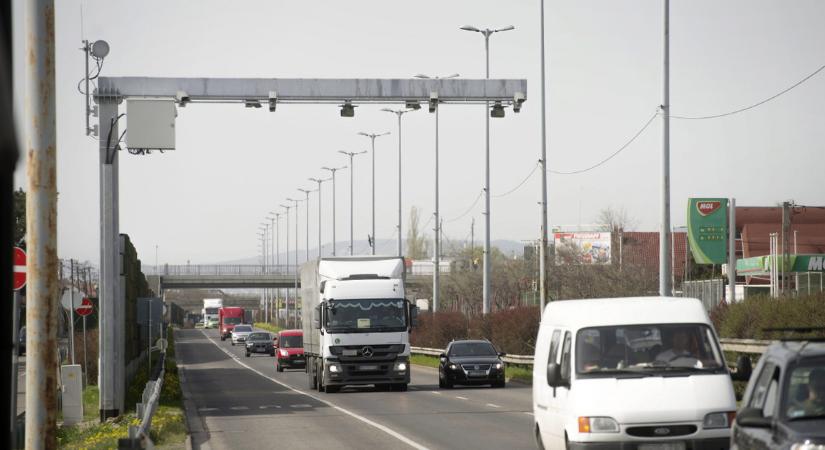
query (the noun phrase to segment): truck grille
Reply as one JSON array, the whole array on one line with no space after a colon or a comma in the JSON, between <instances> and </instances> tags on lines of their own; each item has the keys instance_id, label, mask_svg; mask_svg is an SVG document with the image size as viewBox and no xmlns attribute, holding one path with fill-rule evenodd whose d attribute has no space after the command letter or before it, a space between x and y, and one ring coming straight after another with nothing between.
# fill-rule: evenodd
<instances>
[{"instance_id":1,"label":"truck grille","mask_svg":"<svg viewBox=\"0 0 825 450\"><path fill-rule=\"evenodd\" d=\"M405 344L390 344L388 345L360 345L338 346L330 346L330 352L338 357L342 362L353 361L375 360L379 361L384 360L395 360L398 353L404 352Z\"/></svg>"}]
</instances>

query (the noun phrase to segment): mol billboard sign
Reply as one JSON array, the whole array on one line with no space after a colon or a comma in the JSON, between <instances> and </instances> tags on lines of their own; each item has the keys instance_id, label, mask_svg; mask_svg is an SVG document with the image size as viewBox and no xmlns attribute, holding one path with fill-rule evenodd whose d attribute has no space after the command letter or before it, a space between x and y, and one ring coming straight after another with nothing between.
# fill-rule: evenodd
<instances>
[{"instance_id":1,"label":"mol billboard sign","mask_svg":"<svg viewBox=\"0 0 825 450\"><path fill-rule=\"evenodd\" d=\"M688 236L691 252L697 264L719 264L727 262L728 228L728 198L691 198L688 202L687 222L688 226Z\"/></svg>"},{"instance_id":2,"label":"mol billboard sign","mask_svg":"<svg viewBox=\"0 0 825 450\"><path fill-rule=\"evenodd\" d=\"M611 261L611 232L555 232L554 237L556 264L609 264Z\"/></svg>"}]
</instances>

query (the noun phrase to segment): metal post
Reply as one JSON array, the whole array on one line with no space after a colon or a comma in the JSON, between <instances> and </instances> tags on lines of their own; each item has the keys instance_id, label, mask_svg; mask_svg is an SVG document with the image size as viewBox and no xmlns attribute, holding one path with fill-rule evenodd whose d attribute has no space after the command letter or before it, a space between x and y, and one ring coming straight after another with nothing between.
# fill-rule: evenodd
<instances>
[{"instance_id":1,"label":"metal post","mask_svg":"<svg viewBox=\"0 0 825 450\"><path fill-rule=\"evenodd\" d=\"M70 350L71 348L70 362L73 366L75 363L75 358L74 323L75 319L74 314L74 303L75 279L74 274L75 276L74 260L70 259L70 309L69 313L70 319Z\"/></svg>"},{"instance_id":2,"label":"metal post","mask_svg":"<svg viewBox=\"0 0 825 450\"><path fill-rule=\"evenodd\" d=\"M540 29L541 51L541 83L540 87L541 93L541 168L542 197L541 204L541 231L539 255L539 273L540 316L547 301L546 285L547 281L547 258L548 244L547 240L548 230L548 203L547 182L548 184L546 145L546 119L545 112L546 108L545 85L545 51L544 47L545 43L544 24L544 0L540 0Z\"/></svg>"},{"instance_id":3,"label":"metal post","mask_svg":"<svg viewBox=\"0 0 825 450\"><path fill-rule=\"evenodd\" d=\"M484 211L485 229L485 237L483 251L483 314L487 314L491 311L490 296L491 278L490 257L490 155L490 150L489 127L490 122L489 109L489 100L485 104L485 168L484 199L485 207ZM489 79L489 37L491 33L488 29L484 34L485 38L485 48L486 68L485 79Z\"/></svg>"},{"instance_id":4,"label":"metal post","mask_svg":"<svg viewBox=\"0 0 825 450\"><path fill-rule=\"evenodd\" d=\"M294 199L296 216L295 223L295 261L294 284L294 303L293 312L294 318L293 323L296 328L298 327L298 317L297 313L298 297L298 271L299 267L298 262L298 235L299 231L298 206L299 201Z\"/></svg>"},{"instance_id":5,"label":"metal post","mask_svg":"<svg viewBox=\"0 0 825 450\"><path fill-rule=\"evenodd\" d=\"M402 242L402 139L401 120L403 113L398 111L397 115L398 121L398 222L397 227L398 231L397 244L397 256L401 257L403 255Z\"/></svg>"},{"instance_id":6,"label":"metal post","mask_svg":"<svg viewBox=\"0 0 825 450\"><path fill-rule=\"evenodd\" d=\"M322 255L322 219L321 221L322 213L322 209L321 184L325 181L327 181L331 179L308 178L309 180L317 183L318 185L318 190L317 190L319 198L318 199L318 258L320 259Z\"/></svg>"},{"instance_id":7,"label":"metal post","mask_svg":"<svg viewBox=\"0 0 825 450\"><path fill-rule=\"evenodd\" d=\"M735 198L730 198L729 225L728 271L729 297L728 303L731 304L736 301L736 247L735 239L736 233L736 206Z\"/></svg>"},{"instance_id":8,"label":"metal post","mask_svg":"<svg viewBox=\"0 0 825 450\"><path fill-rule=\"evenodd\" d=\"M25 118L28 160L27 169L28 183L27 204L27 332L26 395L26 448L33 450L56 448L56 422L57 360L54 355L57 344L57 316L59 308L58 296L57 217L55 77L54 0L32 0L24 3L26 39L26 101Z\"/></svg>"},{"instance_id":9,"label":"metal post","mask_svg":"<svg viewBox=\"0 0 825 450\"><path fill-rule=\"evenodd\" d=\"M371 179L371 201L372 205L371 210L371 231L372 235L371 237L372 241L371 246L371 254L374 255L376 254L376 243L375 220L375 141L376 135L370 136L371 140L371 146L372 166L371 170L372 174Z\"/></svg>"},{"instance_id":10,"label":"metal post","mask_svg":"<svg viewBox=\"0 0 825 450\"><path fill-rule=\"evenodd\" d=\"M271 213L269 214L271 230L270 249L272 254L269 260L272 262L273 268L272 273L276 275L279 269L275 261L276 257L275 250L275 220L276 216ZM273 303L277 304L277 290L273 288L270 291L269 310L266 322L271 324L272 320L273 308Z\"/></svg>"},{"instance_id":11,"label":"metal post","mask_svg":"<svg viewBox=\"0 0 825 450\"><path fill-rule=\"evenodd\" d=\"M275 252L275 256L276 266L280 271L279 248L279 222L281 213L275 213L276 220L275 231L275 246L276 244ZM277 288L275 298L275 322L277 326L280 322L279 313L279 297L280 289Z\"/></svg>"},{"instance_id":12,"label":"metal post","mask_svg":"<svg viewBox=\"0 0 825 450\"><path fill-rule=\"evenodd\" d=\"M354 154L350 152L349 156L350 162L350 247L350 256L354 255L354 216L353 218L354 210Z\"/></svg>"},{"instance_id":13,"label":"metal post","mask_svg":"<svg viewBox=\"0 0 825 450\"><path fill-rule=\"evenodd\" d=\"M306 213L306 234L305 232L306 240L306 245L305 252L306 250L305 262L309 262L309 193L313 191L310 190L302 189L297 189L305 194L306 198L305 197Z\"/></svg>"},{"instance_id":14,"label":"metal post","mask_svg":"<svg viewBox=\"0 0 825 450\"><path fill-rule=\"evenodd\" d=\"M669 84L669 0L664 0L664 18L663 73L663 103L661 107L663 120L663 135L662 158L661 217L659 243L659 295L664 296L672 296L670 265L671 250L669 244L670 222L670 158L669 154L670 136Z\"/></svg>"},{"instance_id":15,"label":"metal post","mask_svg":"<svg viewBox=\"0 0 825 450\"><path fill-rule=\"evenodd\" d=\"M439 232L440 228L439 209L439 112L440 108L436 106L435 115L435 208L434 217L435 221L434 240L434 260L433 283L433 312L437 312L439 304L440 280L440 245Z\"/></svg>"},{"instance_id":16,"label":"metal post","mask_svg":"<svg viewBox=\"0 0 825 450\"><path fill-rule=\"evenodd\" d=\"M323 170L327 170L331 172L332 188L332 252L332 256L336 256L336 187L335 176L337 171L346 168L347 166L341 167L322 167ZM320 187L320 181L319 183L319 189Z\"/></svg>"},{"instance_id":17,"label":"metal post","mask_svg":"<svg viewBox=\"0 0 825 450\"><path fill-rule=\"evenodd\" d=\"M798 253L797 244L797 230L793 230L793 247L794 256L795 258ZM794 279L795 291L798 296L800 290L799 287L799 274L797 271L794 275Z\"/></svg>"},{"instance_id":18,"label":"metal post","mask_svg":"<svg viewBox=\"0 0 825 450\"><path fill-rule=\"evenodd\" d=\"M147 342L147 351L148 367L147 380L151 380L152 366L151 344L152 324L152 299L145 299L148 303L148 311Z\"/></svg>"},{"instance_id":19,"label":"metal post","mask_svg":"<svg viewBox=\"0 0 825 450\"><path fill-rule=\"evenodd\" d=\"M289 257L289 212L290 206L286 205L280 205L286 209L286 269L286 273L288 274L290 270ZM289 329L289 290L288 287L285 291L285 328Z\"/></svg>"}]
</instances>

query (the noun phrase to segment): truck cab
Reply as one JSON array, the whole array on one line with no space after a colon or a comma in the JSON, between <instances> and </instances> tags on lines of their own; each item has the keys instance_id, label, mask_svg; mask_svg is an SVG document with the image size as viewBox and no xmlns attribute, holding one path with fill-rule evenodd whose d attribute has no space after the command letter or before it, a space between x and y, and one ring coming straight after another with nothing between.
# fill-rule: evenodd
<instances>
[{"instance_id":1,"label":"truck cab","mask_svg":"<svg viewBox=\"0 0 825 450\"><path fill-rule=\"evenodd\" d=\"M244 309L239 307L224 307L219 309L219 316L218 327L220 335L222 341L231 336L232 331L236 325L244 323Z\"/></svg>"}]
</instances>

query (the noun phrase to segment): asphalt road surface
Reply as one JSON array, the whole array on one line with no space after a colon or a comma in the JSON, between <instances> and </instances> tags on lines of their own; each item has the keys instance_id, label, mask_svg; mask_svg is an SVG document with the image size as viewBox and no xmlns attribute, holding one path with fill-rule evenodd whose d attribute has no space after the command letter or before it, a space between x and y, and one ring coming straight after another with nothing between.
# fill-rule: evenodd
<instances>
[{"instance_id":1,"label":"asphalt road surface","mask_svg":"<svg viewBox=\"0 0 825 450\"><path fill-rule=\"evenodd\" d=\"M229 340L221 342L215 330L178 330L176 336L176 353L181 372L187 417L192 433L193 448L214 449L280 448L299 449L333 448L337 449L391 449L400 448L461 449L535 449L532 436L531 388L525 384L509 383L505 389L478 387L438 389L437 370L413 365L411 389L406 392L380 392L371 387L351 387L333 395L308 390L304 370L276 372L273 357L258 355L246 358L241 346L231 346Z\"/></svg>"}]
</instances>

